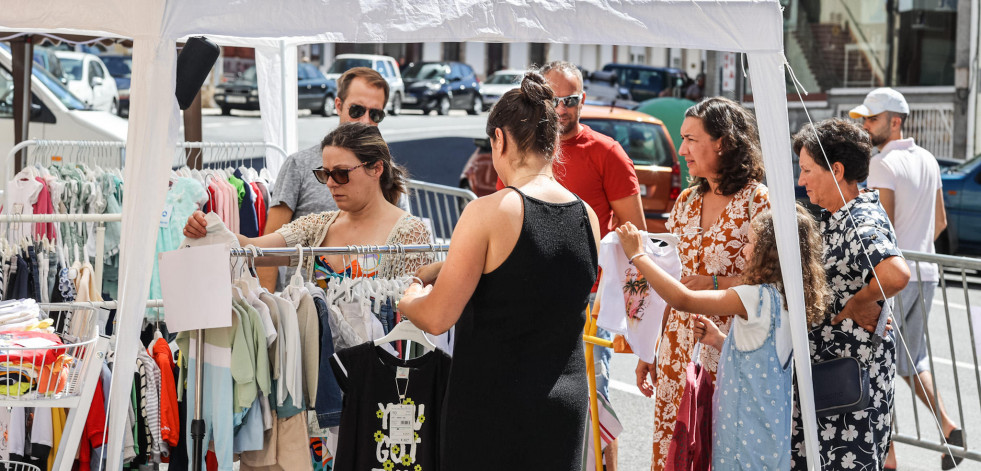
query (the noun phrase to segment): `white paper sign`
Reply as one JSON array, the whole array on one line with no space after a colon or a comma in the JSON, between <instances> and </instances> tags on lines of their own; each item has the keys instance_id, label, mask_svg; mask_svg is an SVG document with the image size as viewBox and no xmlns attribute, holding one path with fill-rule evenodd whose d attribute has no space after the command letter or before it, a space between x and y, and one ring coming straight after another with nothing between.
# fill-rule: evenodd
<instances>
[{"instance_id":1,"label":"white paper sign","mask_svg":"<svg viewBox=\"0 0 981 471\"><path fill-rule=\"evenodd\" d=\"M219 244L180 249L159 254L159 270L164 310L164 317L169 331L174 332L232 326L230 263L230 254L227 246Z\"/></svg>"}]
</instances>

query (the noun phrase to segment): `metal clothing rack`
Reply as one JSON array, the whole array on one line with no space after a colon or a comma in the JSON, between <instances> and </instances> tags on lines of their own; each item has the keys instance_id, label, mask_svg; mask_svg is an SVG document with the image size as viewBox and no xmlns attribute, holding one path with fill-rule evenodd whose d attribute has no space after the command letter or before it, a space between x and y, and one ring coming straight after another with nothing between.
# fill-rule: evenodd
<instances>
[{"instance_id":1,"label":"metal clothing rack","mask_svg":"<svg viewBox=\"0 0 981 471\"><path fill-rule=\"evenodd\" d=\"M95 286L99 288L101 295L104 258L105 234L105 223L122 222L122 214L50 214L22 215L16 214L0 215L0 224L15 223L56 223L89 222L97 223L96 230L96 245L93 277Z\"/></svg>"},{"instance_id":2,"label":"metal clothing rack","mask_svg":"<svg viewBox=\"0 0 981 471\"><path fill-rule=\"evenodd\" d=\"M253 246L230 248L230 257L243 258L277 256L294 256L337 254L363 255L368 254L399 254L422 253L441 253L449 250L449 244L424 244L410 245L395 244L391 245L359 245L340 247L301 247L261 248ZM203 368L197 367L195 371L195 407L193 419L190 424L192 443L191 470L196 471L202 470L201 456L205 427L202 417L203 373ZM197 362L204 358L205 332L202 328L197 330L196 353Z\"/></svg>"}]
</instances>

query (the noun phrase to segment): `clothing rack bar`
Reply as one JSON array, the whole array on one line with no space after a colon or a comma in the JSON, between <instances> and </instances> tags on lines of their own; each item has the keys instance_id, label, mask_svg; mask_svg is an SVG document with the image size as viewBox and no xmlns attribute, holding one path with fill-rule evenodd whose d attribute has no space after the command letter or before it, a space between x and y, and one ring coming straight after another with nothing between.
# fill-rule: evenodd
<instances>
[{"instance_id":1,"label":"clothing rack bar","mask_svg":"<svg viewBox=\"0 0 981 471\"><path fill-rule=\"evenodd\" d=\"M39 303L40 310L57 310L94 309L102 308L107 309L118 309L118 301L87 301L56 303ZM147 308L163 308L163 300L157 299L155 300L148 300L146 304Z\"/></svg>"},{"instance_id":2,"label":"clothing rack bar","mask_svg":"<svg viewBox=\"0 0 981 471\"><path fill-rule=\"evenodd\" d=\"M446 252L449 250L449 244L427 244L405 245L394 244L377 246L371 245L365 245L338 247L300 247L262 248L256 247L257 256L316 255L339 254L396 254ZM253 256L249 248L238 247L230 249L230 255L236 257Z\"/></svg>"},{"instance_id":3,"label":"clothing rack bar","mask_svg":"<svg viewBox=\"0 0 981 471\"><path fill-rule=\"evenodd\" d=\"M0 223L16 223L20 222L27 223L49 223L88 222L122 222L122 214L117 213L107 214L88 214L80 213L78 214L40 214L24 215L14 214L0 215Z\"/></svg>"}]
</instances>

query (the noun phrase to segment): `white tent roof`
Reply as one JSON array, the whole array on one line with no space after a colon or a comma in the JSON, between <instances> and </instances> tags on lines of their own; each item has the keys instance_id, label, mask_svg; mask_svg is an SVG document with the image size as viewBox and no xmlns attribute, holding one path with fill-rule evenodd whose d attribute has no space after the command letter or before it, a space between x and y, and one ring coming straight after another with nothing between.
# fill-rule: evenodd
<instances>
[{"instance_id":1,"label":"white tent roof","mask_svg":"<svg viewBox=\"0 0 981 471\"><path fill-rule=\"evenodd\" d=\"M158 215L163 210L173 146L178 141L179 113L174 95L177 39L202 34L225 44L256 46L266 141L280 143L289 151L296 150L296 100L295 75L295 44L321 42L437 42L446 41L543 42L589 44L619 44L748 52L755 104L792 324L795 358L809 457L818 457L799 252L796 230L791 156L784 77L783 18L777 0L611 0L557 1L415 0L402 3L382 0L53 0L43 2L0 0L0 31L39 31L126 37L134 39L130 120L125 177L141 194L124 200L123 221L118 358L135 358L150 276L145 267L152 266ZM110 468L118 468L126 415L110 414ZM112 383L111 395L118 404L129 397L128 380ZM115 373L124 378L132 377L132 364L117 362ZM812 459L812 469L820 465Z\"/></svg>"}]
</instances>

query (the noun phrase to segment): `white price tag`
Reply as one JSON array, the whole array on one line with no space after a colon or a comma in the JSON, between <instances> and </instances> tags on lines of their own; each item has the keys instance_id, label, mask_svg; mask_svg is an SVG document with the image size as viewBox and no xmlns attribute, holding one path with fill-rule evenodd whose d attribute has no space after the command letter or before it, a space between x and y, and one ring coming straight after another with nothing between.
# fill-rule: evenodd
<instances>
[{"instance_id":1,"label":"white price tag","mask_svg":"<svg viewBox=\"0 0 981 471\"><path fill-rule=\"evenodd\" d=\"M409 375L409 368L405 367L397 367L396 379L408 379Z\"/></svg>"},{"instance_id":2,"label":"white price tag","mask_svg":"<svg viewBox=\"0 0 981 471\"><path fill-rule=\"evenodd\" d=\"M389 440L391 444L410 445L414 443L414 427L413 429L415 405L392 405L390 409L389 423L390 427Z\"/></svg>"},{"instance_id":3,"label":"white price tag","mask_svg":"<svg viewBox=\"0 0 981 471\"><path fill-rule=\"evenodd\" d=\"M164 228L168 227L172 216L173 208L173 204L169 204L165 206L165 207L161 215L160 223L160 227Z\"/></svg>"}]
</instances>

